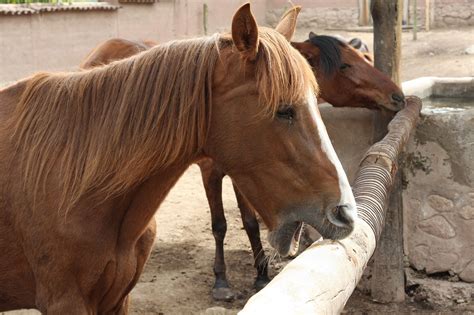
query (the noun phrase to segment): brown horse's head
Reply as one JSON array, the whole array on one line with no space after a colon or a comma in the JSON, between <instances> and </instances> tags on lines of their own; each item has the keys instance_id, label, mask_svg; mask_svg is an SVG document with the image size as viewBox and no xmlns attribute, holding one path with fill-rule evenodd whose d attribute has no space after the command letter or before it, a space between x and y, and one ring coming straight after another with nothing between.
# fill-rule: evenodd
<instances>
[{"instance_id":1,"label":"brown horse's head","mask_svg":"<svg viewBox=\"0 0 474 315\"><path fill-rule=\"evenodd\" d=\"M372 66L371 60L362 52L355 49L351 46L340 40L331 36L320 36L310 33L310 39L304 42L291 43L292 45L304 55L314 69L321 92L320 96L334 106L339 107L353 107L384 108L393 111L397 111L403 108L405 103L404 95L398 86L387 76Z\"/></svg>"},{"instance_id":2,"label":"brown horse's head","mask_svg":"<svg viewBox=\"0 0 474 315\"><path fill-rule=\"evenodd\" d=\"M352 231L357 214L354 198L345 173L332 146L319 112L316 102L317 85L310 67L301 54L290 45L289 40L294 32L298 7L289 10L275 30L258 28L248 4L241 7L234 16L231 39L221 39L220 60L217 65L213 82L212 109L210 127L203 151L220 165L259 213L270 230L269 241L282 255L286 255L293 249L295 233L300 222L305 222L313 226L326 238L339 239L345 237Z\"/></svg>"}]
</instances>

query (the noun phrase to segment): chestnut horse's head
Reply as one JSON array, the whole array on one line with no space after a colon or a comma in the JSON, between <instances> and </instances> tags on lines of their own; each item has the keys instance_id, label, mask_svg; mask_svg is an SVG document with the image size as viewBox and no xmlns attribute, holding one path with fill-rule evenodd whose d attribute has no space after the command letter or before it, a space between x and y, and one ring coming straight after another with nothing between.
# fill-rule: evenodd
<instances>
[{"instance_id":1,"label":"chestnut horse's head","mask_svg":"<svg viewBox=\"0 0 474 315\"><path fill-rule=\"evenodd\" d=\"M310 64L315 70L317 80L321 90L321 97L334 106L339 107L355 107L384 108L394 112L404 108L405 100L403 93L399 87L386 75L372 66L372 61L366 57L364 53L355 49L350 45L337 38L330 36L320 36L310 33L310 39L304 42L292 43L292 45L302 53L307 59Z\"/></svg>"},{"instance_id":2,"label":"chestnut horse's head","mask_svg":"<svg viewBox=\"0 0 474 315\"><path fill-rule=\"evenodd\" d=\"M212 108L207 139L202 152L217 162L231 178L248 200L257 210L270 231L270 243L283 255L287 255L294 247L293 239L299 223L305 222L313 226L326 238L339 239L347 236L353 229L357 214L354 198L347 177L333 148L320 115L316 101L317 84L311 69L302 55L290 45L289 41L294 32L299 6L289 10L275 30L258 27L249 7L247 3L237 11L233 19L231 37L220 39L220 61L216 66L213 82Z\"/></svg>"}]
</instances>

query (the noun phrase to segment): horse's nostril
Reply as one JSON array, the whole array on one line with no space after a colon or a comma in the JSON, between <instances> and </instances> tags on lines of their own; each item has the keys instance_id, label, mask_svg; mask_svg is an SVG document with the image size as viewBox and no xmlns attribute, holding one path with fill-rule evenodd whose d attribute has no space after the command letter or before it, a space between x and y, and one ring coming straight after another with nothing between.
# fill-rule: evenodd
<instances>
[{"instance_id":1,"label":"horse's nostril","mask_svg":"<svg viewBox=\"0 0 474 315\"><path fill-rule=\"evenodd\" d=\"M349 227L353 227L354 223L355 220L357 216L357 212L354 206L352 205L339 205L334 208L334 210L328 212L327 215L330 222L337 226L346 228Z\"/></svg>"},{"instance_id":2,"label":"horse's nostril","mask_svg":"<svg viewBox=\"0 0 474 315\"><path fill-rule=\"evenodd\" d=\"M393 101L394 100L396 102L401 103L405 101L405 98L403 94L393 93L391 96Z\"/></svg>"},{"instance_id":3,"label":"horse's nostril","mask_svg":"<svg viewBox=\"0 0 474 315\"><path fill-rule=\"evenodd\" d=\"M393 104L396 108L396 110L400 110L404 108L406 104L405 102L405 98L403 94L395 93L394 92L391 96L392 100L392 106Z\"/></svg>"},{"instance_id":4,"label":"horse's nostril","mask_svg":"<svg viewBox=\"0 0 474 315\"><path fill-rule=\"evenodd\" d=\"M353 210L352 207L351 207L347 205L340 205L342 206L338 206L336 209L337 216L340 221L345 223L348 225L350 225L354 223L354 219L352 214Z\"/></svg>"}]
</instances>

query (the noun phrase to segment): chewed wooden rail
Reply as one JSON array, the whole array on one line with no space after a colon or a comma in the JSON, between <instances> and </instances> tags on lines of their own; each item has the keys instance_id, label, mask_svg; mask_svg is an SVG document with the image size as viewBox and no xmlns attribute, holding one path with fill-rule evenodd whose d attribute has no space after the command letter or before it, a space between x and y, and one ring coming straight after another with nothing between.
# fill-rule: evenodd
<instances>
[{"instance_id":1,"label":"chewed wooden rail","mask_svg":"<svg viewBox=\"0 0 474 315\"><path fill-rule=\"evenodd\" d=\"M395 116L388 126L388 133L383 139L370 147L361 162L353 187L354 193L358 208L359 218L354 231L349 237L341 241L324 240L313 244L289 264L262 290L251 298L239 314L243 315L252 314L335 314L340 313L359 281L367 264L375 249L384 224L385 213L389 195L397 169L398 156L408 141L410 133L415 127L422 105L420 98L412 96L407 98L407 106Z\"/></svg>"}]
</instances>

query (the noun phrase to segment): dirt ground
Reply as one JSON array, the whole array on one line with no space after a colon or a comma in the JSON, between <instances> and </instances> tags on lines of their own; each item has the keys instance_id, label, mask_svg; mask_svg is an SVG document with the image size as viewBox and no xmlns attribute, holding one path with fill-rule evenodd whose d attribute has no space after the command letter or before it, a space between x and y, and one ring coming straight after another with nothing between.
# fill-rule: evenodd
<instances>
[{"instance_id":1,"label":"dirt ground","mask_svg":"<svg viewBox=\"0 0 474 315\"><path fill-rule=\"evenodd\" d=\"M237 298L232 302L214 302L210 295L213 279L214 242L211 230L209 209L202 184L198 167L193 164L173 189L157 213L158 233L153 252L139 283L132 293L131 310L133 314L193 314L203 312L209 308L219 306L231 309L228 313L233 314L244 305L247 299L254 293L252 285L255 274L250 246L241 222L238 209L229 179L224 180L223 198L228 224L228 229L225 246L228 277ZM462 54L467 47L474 44L474 27L461 29L445 29L418 33L418 41L413 41L411 32L403 32L402 59L403 57L401 76L403 81L423 76L474 76L474 55ZM428 313L414 304L398 305L380 305L372 303L359 292L347 305L345 312L365 315L370 310L375 313ZM333 31L324 34L339 34L346 37L360 37L372 47L372 33ZM272 262L270 270L273 276L285 263L277 260ZM299 31L297 39L305 39L308 31ZM446 310L439 312L446 315ZM267 235L264 229L263 238ZM270 249L266 243L265 248Z\"/></svg>"},{"instance_id":2,"label":"dirt ground","mask_svg":"<svg viewBox=\"0 0 474 315\"><path fill-rule=\"evenodd\" d=\"M153 251L139 282L132 292L131 314L198 314L212 307L223 307L229 310L225 314L235 314L254 292L252 286L255 274L250 246L241 222L230 180L225 178L223 190L223 198L228 224L228 229L225 246L228 277L237 298L232 302L214 302L210 295L214 279L212 268L214 255L214 240L211 232L210 215L198 167L193 164L172 190L164 203L156 214L158 232ZM403 56L401 76L403 81L423 76L474 76L474 55L462 54L467 47L474 44L474 28L446 29L427 32L419 32L417 41L412 41L412 33L403 32L402 58ZM360 314L381 314L390 313L403 314L424 313L447 314L455 311L429 311L411 303L400 305L383 305L374 303L357 291L346 307L345 313ZM372 33L334 31L330 32L322 32L311 30L319 34L337 34L347 37L360 37L372 47ZM273 277L285 263L277 259L271 263L270 272ZM296 39L305 40L310 30L300 30ZM266 239L266 230L262 230L262 238ZM266 242L264 246L268 251L269 247ZM470 311L465 309L465 315Z\"/></svg>"}]
</instances>

